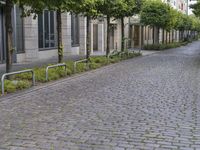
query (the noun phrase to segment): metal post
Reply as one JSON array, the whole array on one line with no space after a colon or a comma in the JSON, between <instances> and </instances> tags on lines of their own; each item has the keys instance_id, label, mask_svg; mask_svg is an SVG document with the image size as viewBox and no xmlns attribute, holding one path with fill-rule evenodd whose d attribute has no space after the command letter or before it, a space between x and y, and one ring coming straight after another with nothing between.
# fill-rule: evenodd
<instances>
[{"instance_id":1,"label":"metal post","mask_svg":"<svg viewBox=\"0 0 200 150\"><path fill-rule=\"evenodd\" d=\"M87 59L82 59L84 60L81 60L74 62L74 73L76 73L76 68L78 63L85 62L87 62Z\"/></svg>"},{"instance_id":2,"label":"metal post","mask_svg":"<svg viewBox=\"0 0 200 150\"><path fill-rule=\"evenodd\" d=\"M20 71L8 73L3 74L1 80L1 86L2 94L3 96L5 92L3 91L5 90L4 87L4 81L6 76L15 75L16 74L20 74L24 73L31 72L32 76L32 84L34 87L35 83L35 75L33 70L31 69L26 70Z\"/></svg>"},{"instance_id":3,"label":"metal post","mask_svg":"<svg viewBox=\"0 0 200 150\"><path fill-rule=\"evenodd\" d=\"M49 69L63 66L65 67L65 72L67 68L67 66L64 62L63 64L59 64L48 66L47 65L45 73L46 75L46 81L48 81L48 71Z\"/></svg>"}]
</instances>

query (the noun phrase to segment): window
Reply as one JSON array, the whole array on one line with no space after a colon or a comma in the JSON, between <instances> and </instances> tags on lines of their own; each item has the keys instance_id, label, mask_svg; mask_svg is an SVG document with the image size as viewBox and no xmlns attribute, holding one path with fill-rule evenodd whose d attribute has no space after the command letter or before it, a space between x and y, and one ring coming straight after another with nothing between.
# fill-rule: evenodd
<instances>
[{"instance_id":1,"label":"window","mask_svg":"<svg viewBox=\"0 0 200 150\"><path fill-rule=\"evenodd\" d=\"M56 41L56 16L54 11L51 11L45 10L43 13L38 16L38 30L39 48L42 49L51 49L56 47L57 46Z\"/></svg>"},{"instance_id":2,"label":"window","mask_svg":"<svg viewBox=\"0 0 200 150\"><path fill-rule=\"evenodd\" d=\"M23 18L21 17L22 11L19 7L16 6L16 47L17 53L24 53L24 31Z\"/></svg>"},{"instance_id":3,"label":"window","mask_svg":"<svg viewBox=\"0 0 200 150\"><path fill-rule=\"evenodd\" d=\"M72 14L71 17L71 34L72 46L79 46L80 43L78 42L80 41L79 38L79 16L74 14Z\"/></svg>"}]
</instances>

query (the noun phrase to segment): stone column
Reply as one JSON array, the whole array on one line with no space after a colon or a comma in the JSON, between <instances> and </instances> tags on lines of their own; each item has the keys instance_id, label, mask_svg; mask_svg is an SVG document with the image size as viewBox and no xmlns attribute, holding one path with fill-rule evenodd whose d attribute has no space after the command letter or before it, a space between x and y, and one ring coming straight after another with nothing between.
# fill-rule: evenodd
<instances>
[{"instance_id":1,"label":"stone column","mask_svg":"<svg viewBox=\"0 0 200 150\"><path fill-rule=\"evenodd\" d=\"M69 23L68 25L69 21L68 18L72 19L71 18L68 14L69 13L62 13L62 36L64 51L64 56L65 54L65 53L69 53L71 48L71 33L69 27ZM71 21L70 22L71 24Z\"/></svg>"},{"instance_id":2,"label":"stone column","mask_svg":"<svg viewBox=\"0 0 200 150\"><path fill-rule=\"evenodd\" d=\"M141 50L142 48L142 36L143 34L142 29L142 25L140 25L139 28L139 33L140 31L139 36L139 46Z\"/></svg>"},{"instance_id":3,"label":"stone column","mask_svg":"<svg viewBox=\"0 0 200 150\"><path fill-rule=\"evenodd\" d=\"M34 61L38 59L39 50L38 37L38 19L33 19L33 16L28 17L24 18L24 41L25 53L26 61Z\"/></svg>"},{"instance_id":4,"label":"stone column","mask_svg":"<svg viewBox=\"0 0 200 150\"><path fill-rule=\"evenodd\" d=\"M65 14L63 16L64 21L63 19L63 36L66 36L64 37L63 37L64 51L65 53L70 54L72 53L71 48L72 41L71 40L71 14L69 13Z\"/></svg>"},{"instance_id":5,"label":"stone column","mask_svg":"<svg viewBox=\"0 0 200 150\"><path fill-rule=\"evenodd\" d=\"M86 38L87 39L86 33L87 35L86 29L87 31L86 24L86 17L80 17L80 50L79 54L81 55L85 55L86 53L86 40L87 42Z\"/></svg>"},{"instance_id":6,"label":"stone column","mask_svg":"<svg viewBox=\"0 0 200 150\"><path fill-rule=\"evenodd\" d=\"M94 35L93 28L93 23L90 23L90 43L91 53L92 55L94 51L93 46L93 33ZM87 33L87 30L86 31Z\"/></svg>"},{"instance_id":7,"label":"stone column","mask_svg":"<svg viewBox=\"0 0 200 150\"><path fill-rule=\"evenodd\" d=\"M105 49L104 40L104 24L98 24L98 51L104 52L105 51L104 47Z\"/></svg>"}]
</instances>

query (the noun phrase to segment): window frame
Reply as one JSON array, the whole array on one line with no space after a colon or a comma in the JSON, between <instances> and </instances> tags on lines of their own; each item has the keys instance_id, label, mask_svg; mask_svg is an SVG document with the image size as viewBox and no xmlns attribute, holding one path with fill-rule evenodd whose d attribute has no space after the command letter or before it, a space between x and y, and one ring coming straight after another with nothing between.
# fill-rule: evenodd
<instances>
[{"instance_id":1,"label":"window frame","mask_svg":"<svg viewBox=\"0 0 200 150\"><path fill-rule=\"evenodd\" d=\"M56 26L57 28L56 17L56 12L54 11L45 10L40 14L38 15L42 15L42 36L43 34L42 39L42 47L40 47L40 40L39 25L39 18L38 21L38 45L39 51L54 50L58 48L57 43L57 33ZM46 42L45 31L45 11L47 11L48 15L48 41L49 41L48 43L49 47L46 47L46 43L45 40ZM54 46L51 46L51 14L53 11L53 15L54 21L53 19L54 25Z\"/></svg>"},{"instance_id":2,"label":"window frame","mask_svg":"<svg viewBox=\"0 0 200 150\"><path fill-rule=\"evenodd\" d=\"M18 6L15 8L18 9L18 12L17 11L15 15L16 17L16 26L15 28L16 32L15 30L16 35L15 35L17 39L16 39L15 38L16 42L16 54L21 54L25 53L25 41L24 43L25 38L24 25L24 18L20 16L18 16L16 15L20 15L21 11L23 11L20 9L23 9ZM20 43L22 47L20 51L19 51L18 47L19 41L16 40L18 39L17 37L18 35L18 31L17 20L18 18L17 17L20 17L21 27L20 26L21 30L21 40L23 40L19 42L23 42L21 43ZM20 13L18 14L17 13L18 13Z\"/></svg>"},{"instance_id":3,"label":"window frame","mask_svg":"<svg viewBox=\"0 0 200 150\"><path fill-rule=\"evenodd\" d=\"M77 14L71 13L71 46L74 47L79 47L80 45L80 22L79 15ZM76 26L78 29L79 30L76 30ZM75 39L77 40L74 40Z\"/></svg>"}]
</instances>

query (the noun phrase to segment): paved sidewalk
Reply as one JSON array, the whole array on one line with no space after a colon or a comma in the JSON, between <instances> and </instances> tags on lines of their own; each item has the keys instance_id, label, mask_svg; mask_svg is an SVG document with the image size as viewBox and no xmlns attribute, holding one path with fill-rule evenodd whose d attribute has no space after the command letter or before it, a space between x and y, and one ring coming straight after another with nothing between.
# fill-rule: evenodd
<instances>
[{"instance_id":1,"label":"paved sidewalk","mask_svg":"<svg viewBox=\"0 0 200 150\"><path fill-rule=\"evenodd\" d=\"M57 63L57 56L56 56L54 57L53 57L49 59L39 60L35 62L30 62L18 63L14 63L12 69L12 71L17 71L21 70L25 68L31 68L38 67L46 65L53 63ZM64 59L65 61L70 60L74 60L72 61L83 59L85 58L85 56L75 55L68 55L70 56L65 56ZM0 64L0 75L1 77L4 72L5 74L6 66L5 64ZM93 56L97 56L106 55L106 53L105 52L101 53L103 52L95 52L91 55ZM157 52L151 51L142 51L140 52L144 55L143 56L155 53Z\"/></svg>"},{"instance_id":2,"label":"paved sidewalk","mask_svg":"<svg viewBox=\"0 0 200 150\"><path fill-rule=\"evenodd\" d=\"M14 63L12 67L12 71L16 71L26 68L31 68L38 67L53 63L57 63L58 62L57 57L53 57L49 59L39 60L35 62L30 62L18 63ZM65 57L64 58L65 61L70 60L78 60L85 57L86 56L77 56L79 55L73 56L74 55ZM0 64L0 74L1 76L4 72L5 74L6 66L5 64Z\"/></svg>"},{"instance_id":3,"label":"paved sidewalk","mask_svg":"<svg viewBox=\"0 0 200 150\"><path fill-rule=\"evenodd\" d=\"M90 72L84 73L78 76L61 80L50 84L17 94L0 99L0 150L200 150L200 48L200 42L195 42L184 47L169 50L154 54L125 61Z\"/></svg>"}]
</instances>

